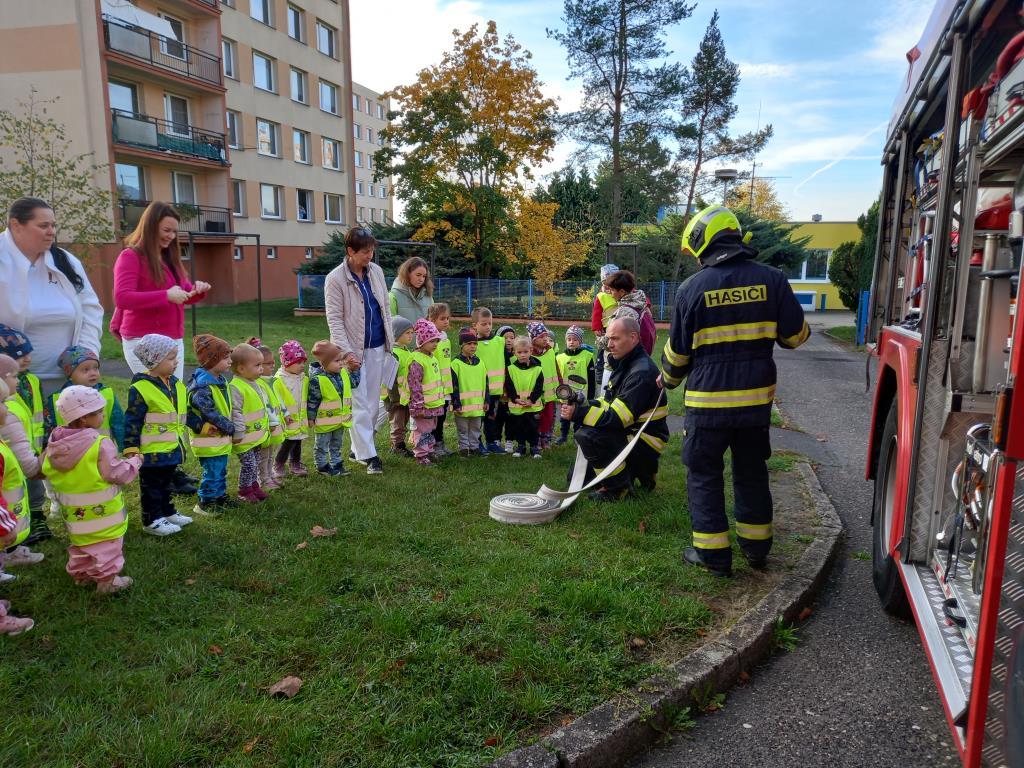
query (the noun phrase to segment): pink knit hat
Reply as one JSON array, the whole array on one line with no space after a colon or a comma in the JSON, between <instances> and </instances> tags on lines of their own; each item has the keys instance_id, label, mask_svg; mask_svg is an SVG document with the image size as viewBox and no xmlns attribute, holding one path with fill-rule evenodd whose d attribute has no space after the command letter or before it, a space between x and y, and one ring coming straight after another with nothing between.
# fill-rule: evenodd
<instances>
[{"instance_id":1,"label":"pink knit hat","mask_svg":"<svg viewBox=\"0 0 1024 768\"><path fill-rule=\"evenodd\" d=\"M56 404L57 410L62 419L69 424L82 417L104 409L106 405L106 400L98 391L90 387L78 385L72 385L61 391Z\"/></svg>"},{"instance_id":2,"label":"pink knit hat","mask_svg":"<svg viewBox=\"0 0 1024 768\"><path fill-rule=\"evenodd\" d=\"M413 328L416 338L417 349L430 341L443 339L442 335L431 321L421 318L414 324Z\"/></svg>"},{"instance_id":3,"label":"pink knit hat","mask_svg":"<svg viewBox=\"0 0 1024 768\"><path fill-rule=\"evenodd\" d=\"M282 366L286 367L293 364L307 362L308 358L306 352L298 341L294 340L288 340L281 345L278 352Z\"/></svg>"}]
</instances>

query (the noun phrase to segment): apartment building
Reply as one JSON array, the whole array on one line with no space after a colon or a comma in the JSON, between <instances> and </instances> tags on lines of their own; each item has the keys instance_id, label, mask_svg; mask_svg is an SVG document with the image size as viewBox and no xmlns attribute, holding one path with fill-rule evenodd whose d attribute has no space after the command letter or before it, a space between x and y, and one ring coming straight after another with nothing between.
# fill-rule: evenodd
<instances>
[{"instance_id":1,"label":"apartment building","mask_svg":"<svg viewBox=\"0 0 1024 768\"><path fill-rule=\"evenodd\" d=\"M355 189L351 163L351 90L347 0L132 0L48 0L44 2L0 2L0 89L6 109L34 89L39 100L59 99L47 111L65 127L74 152L89 153L104 168L93 181L112 190L111 222L119 237L131 231L150 200L170 200L182 215L182 242L191 231L195 258L185 266L214 286L210 303L231 303L256 297L256 256L253 241L241 235L260 234L263 295L267 298L295 296L294 268L311 257L333 229L355 221ZM88 261L90 278L106 307L112 306L112 266L122 246L117 242L101 246Z\"/></svg>"},{"instance_id":2,"label":"apartment building","mask_svg":"<svg viewBox=\"0 0 1024 768\"><path fill-rule=\"evenodd\" d=\"M352 98L353 122L352 130L354 175L355 179L356 221L360 223L393 223L393 192L390 178L383 179L379 182L374 181L373 154L383 146L381 130L388 125L389 102L377 93L357 83L352 84Z\"/></svg>"}]
</instances>

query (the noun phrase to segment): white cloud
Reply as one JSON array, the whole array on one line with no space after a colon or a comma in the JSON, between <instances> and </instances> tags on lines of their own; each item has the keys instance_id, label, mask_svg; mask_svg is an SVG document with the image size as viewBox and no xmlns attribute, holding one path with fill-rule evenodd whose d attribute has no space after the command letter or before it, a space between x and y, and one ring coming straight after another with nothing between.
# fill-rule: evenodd
<instances>
[{"instance_id":1,"label":"white cloud","mask_svg":"<svg viewBox=\"0 0 1024 768\"><path fill-rule=\"evenodd\" d=\"M741 77L748 79L776 79L793 77L797 71L797 67L792 64L777 62L749 63L744 62L738 64L740 71Z\"/></svg>"},{"instance_id":2,"label":"white cloud","mask_svg":"<svg viewBox=\"0 0 1024 768\"><path fill-rule=\"evenodd\" d=\"M888 123L886 121L877 125L869 131L855 140L848 143L843 151L836 154L824 165L816 170L800 182L794 188L794 193L798 193L802 187L821 174L827 171L839 163L852 157L854 151L863 145L873 136L886 128Z\"/></svg>"},{"instance_id":3,"label":"white cloud","mask_svg":"<svg viewBox=\"0 0 1024 768\"><path fill-rule=\"evenodd\" d=\"M875 35L864 52L866 58L888 65L902 67L906 66L906 54L918 41L929 16L930 8L918 0L893 0L879 16L873 25Z\"/></svg>"}]
</instances>

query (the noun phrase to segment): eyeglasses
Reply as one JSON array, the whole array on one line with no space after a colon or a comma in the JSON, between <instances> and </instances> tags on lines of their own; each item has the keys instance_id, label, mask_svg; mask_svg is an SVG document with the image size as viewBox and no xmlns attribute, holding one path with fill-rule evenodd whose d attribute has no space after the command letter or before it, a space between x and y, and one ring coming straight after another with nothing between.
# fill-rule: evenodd
<instances>
[{"instance_id":1,"label":"eyeglasses","mask_svg":"<svg viewBox=\"0 0 1024 768\"><path fill-rule=\"evenodd\" d=\"M349 231L359 236L366 237L373 237L372 232L368 228L364 227L356 227Z\"/></svg>"}]
</instances>

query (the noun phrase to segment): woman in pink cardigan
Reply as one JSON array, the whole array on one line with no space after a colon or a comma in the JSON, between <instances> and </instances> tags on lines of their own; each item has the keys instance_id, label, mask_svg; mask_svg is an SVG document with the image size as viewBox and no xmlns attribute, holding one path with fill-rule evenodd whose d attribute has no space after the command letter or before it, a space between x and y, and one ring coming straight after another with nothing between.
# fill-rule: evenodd
<instances>
[{"instance_id":1,"label":"woman in pink cardigan","mask_svg":"<svg viewBox=\"0 0 1024 768\"><path fill-rule=\"evenodd\" d=\"M204 299L211 286L200 280L193 286L186 276L180 257L178 238L179 215L169 204L153 201L145 210L135 230L126 240L128 247L121 252L114 267L114 299L116 307L110 326L111 332L121 340L126 362L134 373L144 372L144 368L133 352L139 340L148 333L157 333L176 339L179 346L176 376L182 380L184 369L184 305L196 303Z\"/></svg>"}]
</instances>

